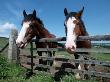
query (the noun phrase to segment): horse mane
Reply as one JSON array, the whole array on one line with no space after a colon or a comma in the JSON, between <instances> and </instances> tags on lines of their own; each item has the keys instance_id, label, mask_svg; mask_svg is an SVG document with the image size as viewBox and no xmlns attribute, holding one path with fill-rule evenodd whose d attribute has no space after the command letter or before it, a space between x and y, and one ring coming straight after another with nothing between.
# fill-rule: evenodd
<instances>
[{"instance_id":1,"label":"horse mane","mask_svg":"<svg viewBox=\"0 0 110 82\"><path fill-rule=\"evenodd\" d=\"M36 18L36 19L43 27L44 25L41 19L37 17Z\"/></svg>"},{"instance_id":2,"label":"horse mane","mask_svg":"<svg viewBox=\"0 0 110 82\"><path fill-rule=\"evenodd\" d=\"M39 31L43 33L41 34L45 33L46 35L47 36L52 38L56 37L56 36L50 33L45 27L41 19L37 17L36 16L36 20L34 21L39 22L35 24L39 24L38 23L41 25L39 29L40 30L42 31Z\"/></svg>"},{"instance_id":3,"label":"horse mane","mask_svg":"<svg viewBox=\"0 0 110 82\"><path fill-rule=\"evenodd\" d=\"M88 35L88 33L85 27L84 23L82 19L80 19L80 23L82 28L83 28L83 33L84 31L85 35Z\"/></svg>"}]
</instances>

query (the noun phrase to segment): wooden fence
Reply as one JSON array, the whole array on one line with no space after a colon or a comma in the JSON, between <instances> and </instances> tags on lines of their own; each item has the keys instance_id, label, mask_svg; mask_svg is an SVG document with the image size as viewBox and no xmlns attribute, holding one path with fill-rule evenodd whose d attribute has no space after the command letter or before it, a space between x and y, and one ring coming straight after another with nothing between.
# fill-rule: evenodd
<instances>
[{"instance_id":1,"label":"wooden fence","mask_svg":"<svg viewBox=\"0 0 110 82\"><path fill-rule=\"evenodd\" d=\"M39 67L47 69L47 71L51 73L55 73L57 69L60 70L62 69L62 67L64 64L69 65L72 63L88 64L93 65L91 64L95 64L97 66L102 65L103 67L107 66L109 70L109 72L96 71L94 68L96 67L92 66L94 67L91 66L91 69L93 69L88 71L84 70L80 70L74 69L72 68L71 70L71 66L69 67L64 67L63 69L64 71L73 72L75 73L78 72L81 74L88 74L93 76L97 76L110 78L110 61L106 61L96 60L95 58L88 56L84 54L80 54L87 58L90 60L82 60L70 58L63 58L54 56L50 57L49 57L47 52L47 56L40 56L33 54L35 49L35 51L55 51L59 52L63 50L63 51L66 49L58 48L33 48L33 45L36 45L33 43L38 42L60 42L60 44L63 40L63 42L67 39L64 37L60 37L62 38L47 38L37 39L33 39L30 43L31 47L30 49L31 55L26 56L25 54L24 56L31 59L29 61L28 60L26 64L21 64L25 67L32 70L33 72L35 71L37 67ZM78 39L78 41L88 40L95 41L110 41L110 35L98 35L94 36L80 36ZM76 52L83 52L98 53L104 53L106 57L106 54L110 54L110 49L104 48L102 48L98 47L100 48L96 48L88 49L80 48L76 49ZM45 60L49 62L49 61L53 61L62 62L61 66L60 64L61 67L51 66L50 65L48 62L47 65L39 64L39 59L41 59ZM37 60L38 58L38 62Z\"/></svg>"},{"instance_id":2,"label":"wooden fence","mask_svg":"<svg viewBox=\"0 0 110 82\"><path fill-rule=\"evenodd\" d=\"M66 40L66 38L65 37L62 37L58 38L47 38L37 39L33 39L30 43L30 53L31 51L30 55L23 55L22 53L22 58L26 57L27 59L28 60L24 63L21 63L21 65L29 69L33 72L35 71L37 67L39 67L47 69L46 71L50 72L51 73L55 73L57 69L58 70L61 69L64 64L66 64L70 65L72 63L89 64L95 64L99 66L99 65L106 66L107 66L109 70L110 70L110 61L106 61L96 60L95 58L88 56L84 54L82 54L83 56L88 58L90 60L80 60L72 58L65 58L53 56L51 57L48 56L48 53L46 54L47 56L39 56L36 54L33 53L36 51L56 51L58 52L63 51L66 49L58 48L35 48L34 46L35 44L33 43L38 42L60 42L60 44ZM21 58L21 55L19 55L19 50L16 45L15 41L17 36L17 32L16 30L12 30L10 35L9 42L0 52L1 53L9 44L8 54L9 62L13 62L13 61L17 63L20 63L18 62L22 60L18 59ZM88 71L84 70L71 69L71 65L70 67L66 67L63 69L64 71L73 72L78 72L82 74L82 73L85 74L89 74L89 75L105 77L110 78L110 71L109 72L107 72L97 71L93 69ZM78 40L82 41L84 40L99 41L103 42L101 41L108 41L109 43L110 39L110 35L97 35L95 36L82 36L78 37ZM98 48L86 49L80 48L76 49L76 52L82 52L99 53L106 53L105 55L106 57L106 54L110 54L110 50L105 48L100 48L100 47ZM51 61L53 61L62 62L60 66L59 67L57 66L52 65L52 66L48 63ZM47 65L39 64L39 59L42 59L47 61L48 62Z\"/></svg>"}]
</instances>

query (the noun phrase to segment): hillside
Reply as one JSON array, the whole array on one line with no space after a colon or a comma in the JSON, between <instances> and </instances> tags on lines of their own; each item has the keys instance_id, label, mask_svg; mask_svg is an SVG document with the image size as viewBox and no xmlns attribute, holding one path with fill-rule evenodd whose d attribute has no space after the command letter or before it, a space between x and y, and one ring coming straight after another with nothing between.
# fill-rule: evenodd
<instances>
[{"instance_id":1,"label":"hillside","mask_svg":"<svg viewBox=\"0 0 110 82\"><path fill-rule=\"evenodd\" d=\"M4 47L4 44L5 46L8 42L8 38L4 37L0 37L0 48Z\"/></svg>"}]
</instances>

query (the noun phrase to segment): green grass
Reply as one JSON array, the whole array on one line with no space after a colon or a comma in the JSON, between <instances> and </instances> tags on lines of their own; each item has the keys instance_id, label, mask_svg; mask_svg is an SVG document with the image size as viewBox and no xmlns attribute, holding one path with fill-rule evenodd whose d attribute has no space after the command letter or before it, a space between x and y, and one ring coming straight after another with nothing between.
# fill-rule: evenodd
<instances>
[{"instance_id":1,"label":"green grass","mask_svg":"<svg viewBox=\"0 0 110 82\"><path fill-rule=\"evenodd\" d=\"M94 53L90 54L93 55L91 56L99 60L110 61L110 54L106 54L100 53L101 54Z\"/></svg>"},{"instance_id":2,"label":"green grass","mask_svg":"<svg viewBox=\"0 0 110 82\"><path fill-rule=\"evenodd\" d=\"M8 63L7 61L8 61L5 57L0 54L0 82L21 82L25 79L23 79L24 77L25 69L24 69L17 65Z\"/></svg>"},{"instance_id":3,"label":"green grass","mask_svg":"<svg viewBox=\"0 0 110 82\"><path fill-rule=\"evenodd\" d=\"M8 42L8 38L2 37L0 37L0 51ZM8 46L2 53L2 54L7 55L8 53Z\"/></svg>"},{"instance_id":4,"label":"green grass","mask_svg":"<svg viewBox=\"0 0 110 82\"><path fill-rule=\"evenodd\" d=\"M76 80L74 76L70 74L65 76L61 79L61 82L98 82L94 80L93 79L89 80Z\"/></svg>"},{"instance_id":5,"label":"green grass","mask_svg":"<svg viewBox=\"0 0 110 82\"><path fill-rule=\"evenodd\" d=\"M33 76L29 79L28 78L27 82L54 82L54 81L51 75L44 72L38 72L37 74Z\"/></svg>"}]
</instances>

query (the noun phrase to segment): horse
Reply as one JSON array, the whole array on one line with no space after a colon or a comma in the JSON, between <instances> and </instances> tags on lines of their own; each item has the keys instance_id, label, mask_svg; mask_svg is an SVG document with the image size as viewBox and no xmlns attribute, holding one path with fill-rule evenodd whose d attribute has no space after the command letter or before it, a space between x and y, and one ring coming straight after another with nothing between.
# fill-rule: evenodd
<instances>
[{"instance_id":1,"label":"horse","mask_svg":"<svg viewBox=\"0 0 110 82\"><path fill-rule=\"evenodd\" d=\"M82 52L77 53L79 52L75 52L76 48L91 48L91 41L87 40L82 41L78 41L77 38L80 36L89 36L89 35L85 27L84 23L82 19L82 15L84 10L84 6L80 11L76 12L68 12L66 7L64 10L64 14L66 18L65 19L64 23L66 36L66 40L65 47L68 53L73 54L74 54L75 59L77 59L81 58L81 54L87 54L89 56L90 53L84 52L86 53ZM79 63L76 63L75 66L75 68L79 69L80 71L82 66L79 64ZM83 66L85 70L88 70L89 69L89 65L88 64L84 64L84 66ZM80 74L78 73L74 76L78 79L81 79ZM83 58L86 60L87 60L87 58Z\"/></svg>"},{"instance_id":2,"label":"horse","mask_svg":"<svg viewBox=\"0 0 110 82\"><path fill-rule=\"evenodd\" d=\"M52 34L45 28L43 23L41 19L40 18L36 16L36 10L33 11L33 13L29 14L28 15L24 9L23 14L24 18L22 22L22 27L20 33L19 32L18 36L16 40L16 43L19 48L25 48L28 43L32 40L32 38L36 37L37 39L46 38L55 38L56 36ZM36 42L36 48L47 48L47 46L50 48L55 48L58 46L56 44L51 42L52 43L44 42L46 43L42 42L39 42L41 43ZM52 56L53 55L54 57L55 51L43 51L45 52L41 51L37 51L38 55L41 56L42 56L42 53L48 53L48 55ZM39 59L39 62L40 64L44 63L42 59ZM52 66L53 62L53 61L50 61ZM46 64L46 61L45 62Z\"/></svg>"}]
</instances>

